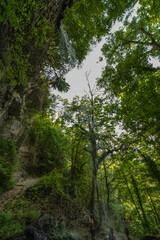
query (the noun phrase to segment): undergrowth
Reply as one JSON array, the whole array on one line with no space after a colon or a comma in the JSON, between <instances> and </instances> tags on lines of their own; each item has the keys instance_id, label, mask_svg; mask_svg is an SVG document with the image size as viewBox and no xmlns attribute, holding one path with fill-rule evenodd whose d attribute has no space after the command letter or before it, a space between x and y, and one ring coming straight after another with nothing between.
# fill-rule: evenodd
<instances>
[{"instance_id":1,"label":"undergrowth","mask_svg":"<svg viewBox=\"0 0 160 240\"><path fill-rule=\"evenodd\" d=\"M0 193L1 193L10 189L14 186L13 176L14 170L17 164L17 152L15 142L14 144L13 140L9 140L3 137L1 137L0 140Z\"/></svg>"},{"instance_id":2,"label":"undergrowth","mask_svg":"<svg viewBox=\"0 0 160 240\"><path fill-rule=\"evenodd\" d=\"M15 234L23 232L29 224L30 225L40 214L40 212L35 208L31 208L30 206L31 202L27 200L26 201L23 197L21 198L15 202L10 202L10 203L6 211L4 211L0 212L0 239L4 240L9 238L10 237L15 235Z\"/></svg>"}]
</instances>

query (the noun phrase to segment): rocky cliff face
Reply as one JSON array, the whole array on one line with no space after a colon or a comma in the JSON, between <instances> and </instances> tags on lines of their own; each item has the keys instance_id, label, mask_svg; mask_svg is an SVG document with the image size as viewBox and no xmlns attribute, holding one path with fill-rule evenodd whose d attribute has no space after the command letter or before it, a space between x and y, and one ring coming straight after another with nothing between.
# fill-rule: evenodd
<instances>
[{"instance_id":1,"label":"rocky cliff face","mask_svg":"<svg viewBox=\"0 0 160 240\"><path fill-rule=\"evenodd\" d=\"M1 83L0 94L0 117L1 115L0 122L0 134L8 138L12 138L17 139L20 134L22 126L22 121L21 121L24 104L24 102L23 98L20 94L19 92L18 92L14 89L8 86L4 83Z\"/></svg>"},{"instance_id":2,"label":"rocky cliff face","mask_svg":"<svg viewBox=\"0 0 160 240\"><path fill-rule=\"evenodd\" d=\"M34 163L36 158L33 149L31 151L27 138L27 134L25 120L32 121L33 113L42 110L43 100L43 92L40 85L40 73L43 67L50 44L50 42L54 41L55 32L60 28L60 23L64 16L64 12L67 7L71 7L74 1L72 0L67 1L63 0L57 1L47 1L46 9L41 9L41 6L38 8L40 12L42 11L41 17L46 20L49 28L53 30L48 35L46 39L43 44L35 42L38 40L28 38L25 44L21 46L24 56L29 54L28 62L31 67L27 72L28 81L26 85L22 84L16 86L12 86L6 82L8 71L8 63L12 70L12 64L15 64L13 59L9 57L12 53L12 44L17 36L14 27L7 18L5 22L1 22L1 38L0 43L1 49L0 62L3 66L3 69L1 70L0 83L0 137L5 137L8 139L13 139L16 143L19 150L19 158L22 158L22 162L30 163ZM25 32L27 38L29 34L32 35L32 23L27 25L26 34ZM36 22L38 13L36 12L32 12L32 20ZM6 51L8 60L5 62L4 55L5 57ZM38 32L42 29L37 25ZM21 82L21 79L17 80ZM17 77L16 75L14 81Z\"/></svg>"},{"instance_id":3,"label":"rocky cliff face","mask_svg":"<svg viewBox=\"0 0 160 240\"><path fill-rule=\"evenodd\" d=\"M4 67L1 69L0 80L0 134L8 138L13 138L17 143L22 136L24 128L22 121L26 114L26 109L30 111L35 110L41 110L42 102L42 92L39 86L40 73L43 68L47 53L51 42L54 41L55 32L60 28L60 22L63 18L65 9L73 4L73 0L66 1L62 0L57 1L47 1L46 9L41 9L43 1L37 5L39 12L33 11L32 14L33 15L31 19L36 22L30 23L31 24L26 23L26 32L20 32L22 38L25 33L27 39L25 44L21 44L22 55L26 56L26 62L27 60L29 65L25 66L31 66L30 69L24 69L25 73L28 79L28 83L26 85L22 84L12 87L6 81L9 72L12 67L19 69L15 65L14 58L12 61L12 48L13 48L12 44L17 38L17 32L14 27L8 19L3 23L1 23L1 38L0 45L1 49L0 60L0 64ZM47 21L47 23L51 33L45 33L48 34L46 38L42 45L40 38L35 39L27 38L29 34L32 36L33 27L31 26L38 22L37 14L41 14L41 19ZM9 81L19 82L24 81L21 78L12 72L11 78L9 76ZM41 31L41 27L37 26L37 31ZM5 62L5 56L8 59ZM20 77L22 75L19 73ZM19 78L17 81L17 76ZM27 57L29 54L29 58Z\"/></svg>"},{"instance_id":4,"label":"rocky cliff face","mask_svg":"<svg viewBox=\"0 0 160 240\"><path fill-rule=\"evenodd\" d=\"M41 88L39 83L34 82L30 82L27 86L23 86L23 85L15 87L11 87L6 84L1 83L0 94L0 137L4 137L8 139L13 139L17 146L18 150L18 154L19 170L18 168L15 174L17 180L22 174L33 167L36 166L37 162L36 154L36 150L30 143L28 137L29 128L26 122L30 122L30 127L31 125L32 119L35 113L42 110L43 101L44 93Z\"/></svg>"},{"instance_id":5,"label":"rocky cliff face","mask_svg":"<svg viewBox=\"0 0 160 240\"><path fill-rule=\"evenodd\" d=\"M25 126L23 123L23 121L28 112L32 112L34 110L41 110L42 105L42 101L43 95L41 90L38 84L33 82L34 83L30 83L26 86L21 85L16 87L11 87L4 83L1 83L0 94L0 117L1 115L0 122L0 134L6 137L7 138L12 138L18 143L20 139L24 133Z\"/></svg>"}]
</instances>

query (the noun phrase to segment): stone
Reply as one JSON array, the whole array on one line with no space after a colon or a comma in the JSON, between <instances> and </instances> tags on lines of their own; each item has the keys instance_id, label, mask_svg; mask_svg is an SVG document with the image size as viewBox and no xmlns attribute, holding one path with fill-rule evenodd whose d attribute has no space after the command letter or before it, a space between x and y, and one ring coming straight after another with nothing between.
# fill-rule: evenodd
<instances>
[{"instance_id":1,"label":"stone","mask_svg":"<svg viewBox=\"0 0 160 240\"><path fill-rule=\"evenodd\" d=\"M82 239L76 231L73 231L66 229L64 225L47 213L44 213L30 226L26 229L24 233L20 234L8 239L9 240L53 240L82 240Z\"/></svg>"}]
</instances>

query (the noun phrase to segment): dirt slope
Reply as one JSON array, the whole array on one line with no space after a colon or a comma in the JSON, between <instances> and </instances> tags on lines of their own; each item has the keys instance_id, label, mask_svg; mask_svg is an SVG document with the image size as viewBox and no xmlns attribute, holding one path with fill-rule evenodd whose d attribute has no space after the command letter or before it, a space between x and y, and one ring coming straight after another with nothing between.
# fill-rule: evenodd
<instances>
[{"instance_id":1,"label":"dirt slope","mask_svg":"<svg viewBox=\"0 0 160 240\"><path fill-rule=\"evenodd\" d=\"M22 181L22 180L17 183L15 187L11 190L0 195L0 211L3 211L5 207L5 206L8 202L12 200L12 201L16 201L22 194L23 196L23 194L27 188L36 184L40 179L41 178L29 178Z\"/></svg>"}]
</instances>

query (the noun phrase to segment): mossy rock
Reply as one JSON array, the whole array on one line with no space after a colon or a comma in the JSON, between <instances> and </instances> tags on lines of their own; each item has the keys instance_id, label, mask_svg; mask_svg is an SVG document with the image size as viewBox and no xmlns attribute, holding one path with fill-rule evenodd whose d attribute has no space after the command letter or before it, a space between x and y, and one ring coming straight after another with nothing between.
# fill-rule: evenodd
<instances>
[{"instance_id":1,"label":"mossy rock","mask_svg":"<svg viewBox=\"0 0 160 240\"><path fill-rule=\"evenodd\" d=\"M46 213L44 213L30 226L25 230L25 232L19 235L14 236L10 238L7 239L10 240L81 240L80 235L79 237L77 233L72 233L64 227L64 225L58 221L48 214Z\"/></svg>"}]
</instances>

